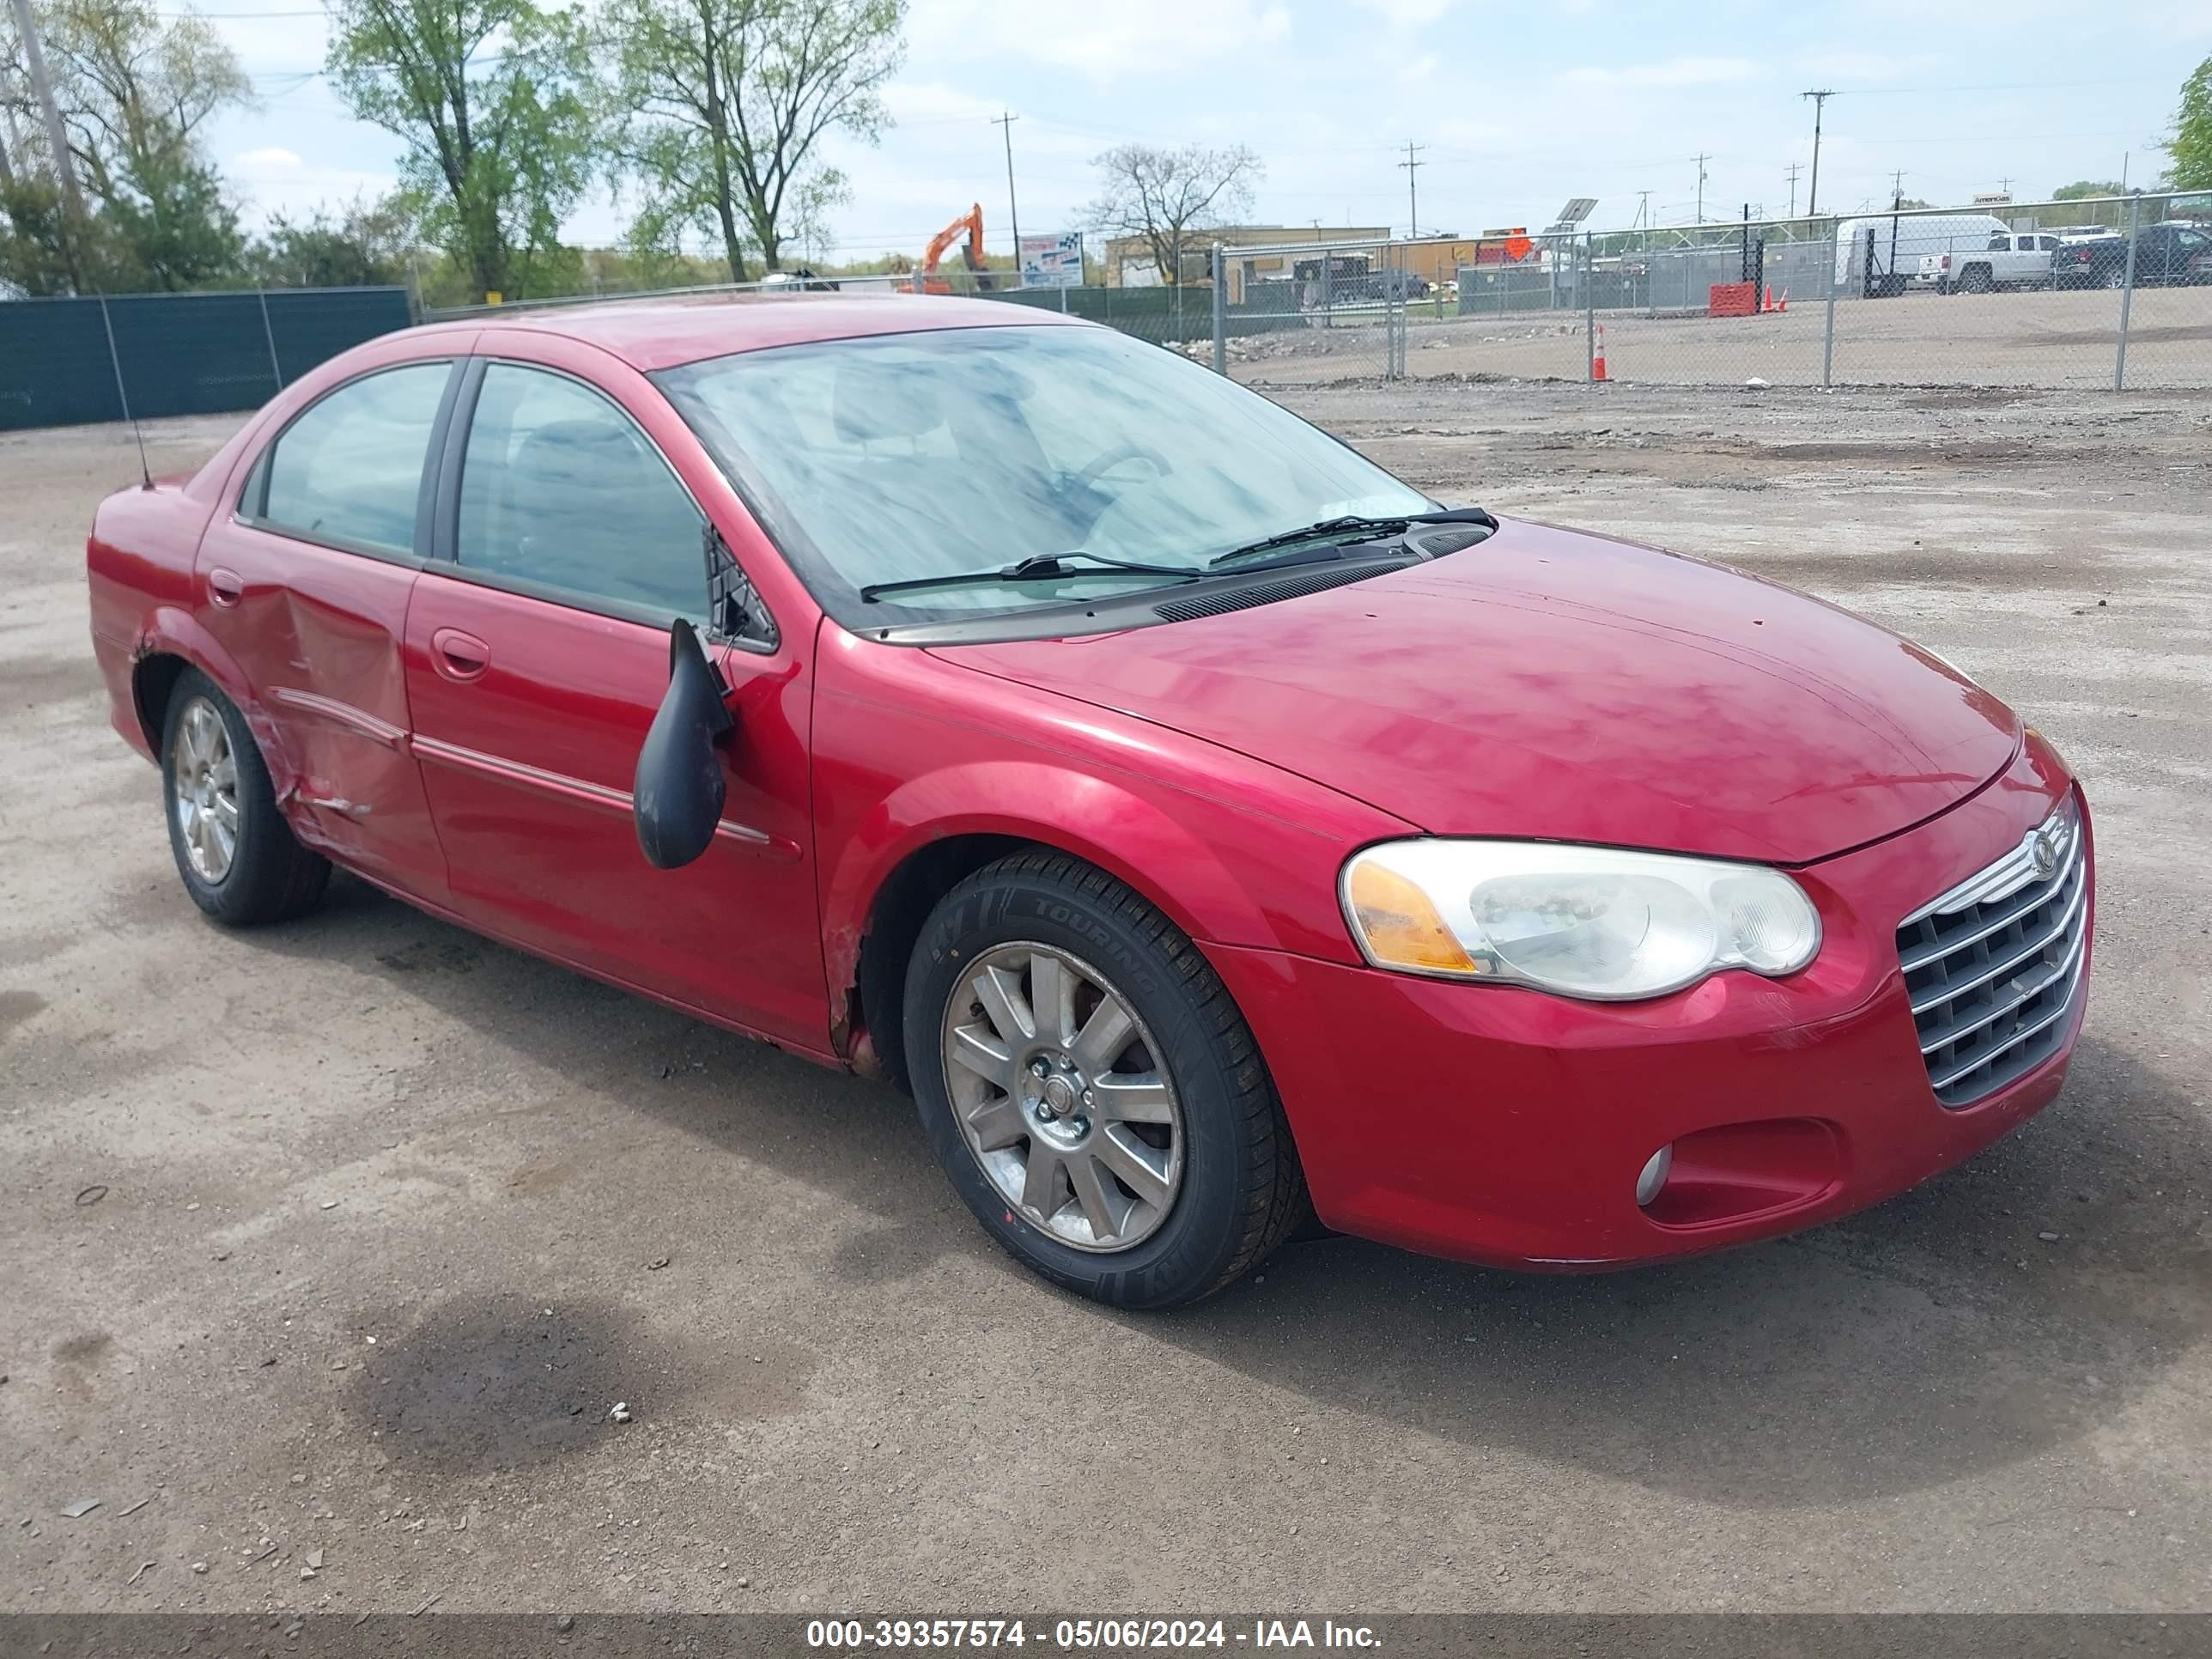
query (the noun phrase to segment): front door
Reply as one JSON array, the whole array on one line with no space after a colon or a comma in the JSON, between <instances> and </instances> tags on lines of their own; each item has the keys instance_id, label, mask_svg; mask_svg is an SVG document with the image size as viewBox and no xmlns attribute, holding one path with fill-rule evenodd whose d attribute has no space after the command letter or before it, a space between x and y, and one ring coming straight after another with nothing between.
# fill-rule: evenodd
<instances>
[{"instance_id":1,"label":"front door","mask_svg":"<svg viewBox=\"0 0 2212 1659\"><path fill-rule=\"evenodd\" d=\"M334 388L290 422L254 462L231 512L219 512L203 540L195 565L195 615L238 665L296 774L296 786L281 804L301 839L372 878L435 904L447 900L444 860L407 738L410 720L400 646L421 553L428 550L425 467L456 363L441 359L378 368Z\"/></svg>"},{"instance_id":2,"label":"front door","mask_svg":"<svg viewBox=\"0 0 2212 1659\"><path fill-rule=\"evenodd\" d=\"M441 502L453 512L451 555L426 567L409 609L405 648L415 742L459 909L495 933L719 1018L817 1051L829 1046L808 811L805 669L788 641L766 651L715 647L738 723L723 753L727 796L721 830L703 858L676 872L649 866L636 841L630 804L636 757L667 685L671 617L704 620L707 597L702 513L649 438L602 392L550 367L495 361L462 392Z\"/></svg>"}]
</instances>

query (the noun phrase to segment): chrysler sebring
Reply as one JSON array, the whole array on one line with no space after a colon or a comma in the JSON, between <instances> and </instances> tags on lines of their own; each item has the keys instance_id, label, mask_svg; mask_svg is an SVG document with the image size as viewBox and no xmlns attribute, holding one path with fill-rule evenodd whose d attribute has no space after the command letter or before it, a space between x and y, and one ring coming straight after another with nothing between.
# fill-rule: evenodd
<instances>
[{"instance_id":1,"label":"chrysler sebring","mask_svg":"<svg viewBox=\"0 0 2212 1659\"><path fill-rule=\"evenodd\" d=\"M1304 1224L1504 1267L1589 1270L1685 1255L1827 1220L1894 1194L1989 1144L2057 1094L2082 1016L2094 905L2089 812L2062 758L2002 703L1932 653L1811 597L1669 552L1435 501L1276 405L1162 349L1004 301L823 295L513 313L407 331L349 351L283 392L194 475L120 492L100 507L88 544L93 641L121 735L157 763L181 884L218 923L270 923L308 911L336 866L430 913L823 1063L884 1076L912 1095L944 1172L994 1238L1058 1285L1132 1308L1181 1304L1227 1285Z\"/></svg>"}]
</instances>

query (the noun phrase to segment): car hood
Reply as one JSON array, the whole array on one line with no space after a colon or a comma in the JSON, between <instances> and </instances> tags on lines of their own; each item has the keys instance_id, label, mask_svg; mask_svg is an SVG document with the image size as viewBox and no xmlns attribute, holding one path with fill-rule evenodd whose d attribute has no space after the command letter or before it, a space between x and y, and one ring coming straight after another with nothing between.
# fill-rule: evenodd
<instances>
[{"instance_id":1,"label":"car hood","mask_svg":"<svg viewBox=\"0 0 2212 1659\"><path fill-rule=\"evenodd\" d=\"M933 647L940 658L1205 738L1332 787L1433 833L1570 840L1797 864L1863 845L1936 815L1972 793L2009 763L2021 734L2008 708L1918 647L1808 595L1689 558L1601 536L1509 520L1475 548L1388 574L1220 616L1073 639Z\"/></svg>"}]
</instances>

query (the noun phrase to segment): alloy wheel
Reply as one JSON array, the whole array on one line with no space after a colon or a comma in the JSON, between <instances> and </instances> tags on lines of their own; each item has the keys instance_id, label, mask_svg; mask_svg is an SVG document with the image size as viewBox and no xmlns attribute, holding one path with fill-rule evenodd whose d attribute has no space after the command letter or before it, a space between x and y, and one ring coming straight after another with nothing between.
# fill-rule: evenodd
<instances>
[{"instance_id":1,"label":"alloy wheel","mask_svg":"<svg viewBox=\"0 0 2212 1659\"><path fill-rule=\"evenodd\" d=\"M1177 1092L1141 1016L1103 972L1068 952L1039 943L1020 941L998 945L975 958L951 988L942 1021L943 1075L955 1120L971 1153L1006 1203L1061 1243L1093 1253L1126 1250L1146 1239L1166 1220L1183 1180L1185 1135Z\"/></svg>"},{"instance_id":2,"label":"alloy wheel","mask_svg":"<svg viewBox=\"0 0 2212 1659\"><path fill-rule=\"evenodd\" d=\"M194 872L210 886L221 884L228 875L236 854L240 818L237 795L237 770L227 727L218 710L206 697L194 696L179 716L172 748L173 806L187 858Z\"/></svg>"}]
</instances>

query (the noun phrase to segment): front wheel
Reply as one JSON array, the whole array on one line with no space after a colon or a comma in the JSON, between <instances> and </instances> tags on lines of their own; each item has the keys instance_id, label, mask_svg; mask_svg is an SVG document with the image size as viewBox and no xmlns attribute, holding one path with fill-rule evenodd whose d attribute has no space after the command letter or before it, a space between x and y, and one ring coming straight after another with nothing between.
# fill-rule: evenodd
<instances>
[{"instance_id":1,"label":"front wheel","mask_svg":"<svg viewBox=\"0 0 2212 1659\"><path fill-rule=\"evenodd\" d=\"M918 941L907 977L904 1021L909 1072L923 1123L946 1175L986 1228L1023 1263L1063 1286L1117 1306L1155 1310L1194 1301L1222 1289L1266 1258L1307 1215L1304 1182L1289 1131L1251 1032L1218 978L1191 941L1152 905L1103 872L1068 856L1040 851L1005 859L962 882L938 904Z\"/></svg>"}]
</instances>

